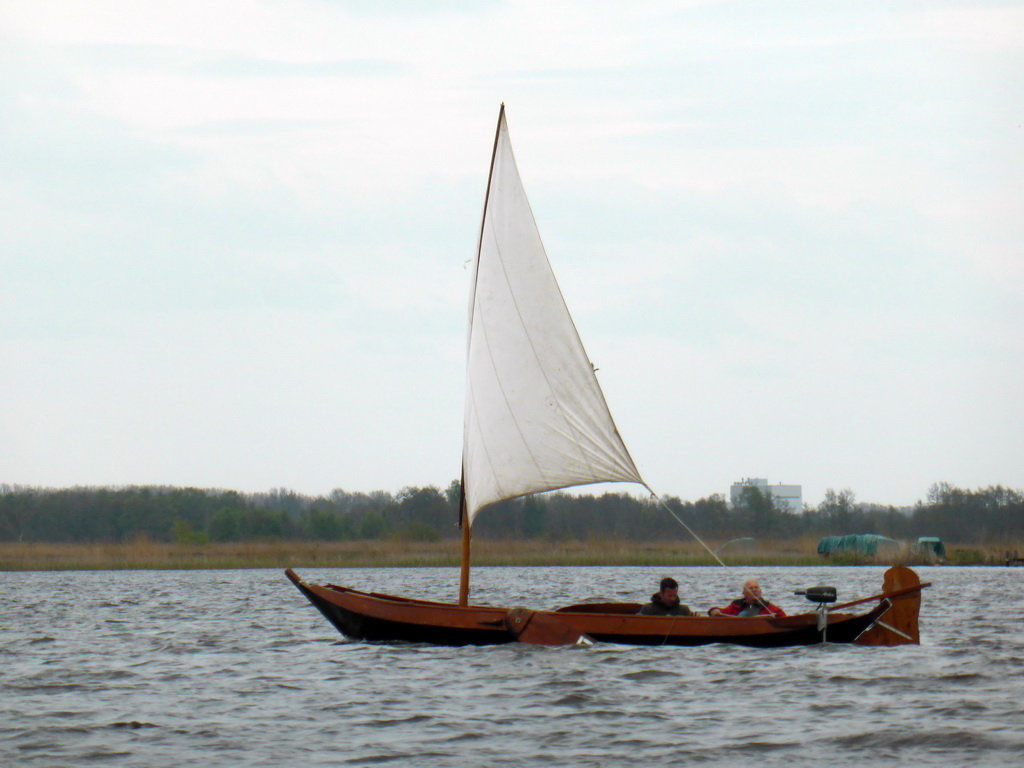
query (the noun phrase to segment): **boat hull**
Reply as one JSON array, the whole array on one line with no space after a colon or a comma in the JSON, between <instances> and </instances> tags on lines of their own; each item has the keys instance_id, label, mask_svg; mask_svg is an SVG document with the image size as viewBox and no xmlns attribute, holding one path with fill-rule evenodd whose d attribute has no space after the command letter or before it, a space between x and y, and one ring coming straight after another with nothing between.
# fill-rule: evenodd
<instances>
[{"instance_id":1,"label":"boat hull","mask_svg":"<svg viewBox=\"0 0 1024 768\"><path fill-rule=\"evenodd\" d=\"M485 645L525 642L546 645L580 644L593 642L654 646L660 645L693 646L722 643L755 647L791 647L822 643L852 643L890 609L891 602L885 599L863 614L826 613L827 627L819 629L820 615L814 612L786 617L665 617L636 615L639 605L623 604L578 605L557 611L534 611L485 606L461 606L359 591L342 586L307 583L290 569L285 573L305 597L345 636L352 639L389 642L402 641L452 646Z\"/></svg>"},{"instance_id":2,"label":"boat hull","mask_svg":"<svg viewBox=\"0 0 1024 768\"><path fill-rule=\"evenodd\" d=\"M781 618L763 617L740 618L736 617L658 617L638 616L615 618L597 614L580 614L570 622L595 641L631 645L662 645L695 646L717 643L724 643L754 647L787 647L818 644L824 641L836 643L851 643L886 610L882 605L861 615L840 614L827 615L828 623L824 633L818 629L818 614L810 613Z\"/></svg>"},{"instance_id":3,"label":"boat hull","mask_svg":"<svg viewBox=\"0 0 1024 768\"><path fill-rule=\"evenodd\" d=\"M403 641L453 646L502 644L517 641L505 626L506 610L483 607L469 607L407 599L389 595L362 592L334 585L321 585L304 582L289 569L286 573L300 591L340 633L349 638L373 641Z\"/></svg>"}]
</instances>

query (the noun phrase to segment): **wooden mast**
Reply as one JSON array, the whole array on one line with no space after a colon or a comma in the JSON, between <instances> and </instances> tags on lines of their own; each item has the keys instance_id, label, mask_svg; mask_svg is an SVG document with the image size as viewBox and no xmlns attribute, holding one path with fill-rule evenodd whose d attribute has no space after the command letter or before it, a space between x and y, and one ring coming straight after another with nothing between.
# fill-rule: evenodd
<instances>
[{"instance_id":1,"label":"wooden mast","mask_svg":"<svg viewBox=\"0 0 1024 768\"><path fill-rule=\"evenodd\" d=\"M471 542L471 525L467 512L464 484L460 496L460 521L462 529L461 566L460 575L459 606L468 606L469 590L469 582Z\"/></svg>"},{"instance_id":2,"label":"wooden mast","mask_svg":"<svg viewBox=\"0 0 1024 768\"><path fill-rule=\"evenodd\" d=\"M465 467L465 461L463 461L463 469L460 487L460 524L462 531L461 562L459 596L459 606L468 606L471 551L471 531L472 523L467 505ZM479 266L479 261L487 218L490 193L497 149L504 117L504 101L500 107L492 153L477 251L477 262L472 289L475 303L476 277ZM472 323L469 331L472 333Z\"/></svg>"}]
</instances>

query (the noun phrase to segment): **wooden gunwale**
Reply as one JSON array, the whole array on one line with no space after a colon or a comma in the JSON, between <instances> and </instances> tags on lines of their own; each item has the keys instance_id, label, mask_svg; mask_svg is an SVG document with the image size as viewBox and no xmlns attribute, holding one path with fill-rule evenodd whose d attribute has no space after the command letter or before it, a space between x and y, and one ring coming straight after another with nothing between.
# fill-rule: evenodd
<instances>
[{"instance_id":1,"label":"wooden gunwale","mask_svg":"<svg viewBox=\"0 0 1024 768\"><path fill-rule=\"evenodd\" d=\"M835 611L876 600L880 600L888 598L894 598L920 591L923 589L932 586L931 582L927 582L916 585L889 591L884 591L875 595L844 603L828 607L829 612Z\"/></svg>"}]
</instances>

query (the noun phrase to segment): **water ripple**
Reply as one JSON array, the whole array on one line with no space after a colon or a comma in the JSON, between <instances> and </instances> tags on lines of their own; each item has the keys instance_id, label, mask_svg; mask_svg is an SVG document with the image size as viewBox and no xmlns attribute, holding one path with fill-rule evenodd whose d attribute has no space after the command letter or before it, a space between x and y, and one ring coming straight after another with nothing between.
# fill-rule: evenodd
<instances>
[{"instance_id":1,"label":"water ripple","mask_svg":"<svg viewBox=\"0 0 1024 768\"><path fill-rule=\"evenodd\" d=\"M686 765L782 767L801 765L861 766L870 764L1017 766L1024 746L1024 638L999 603L1017 589L1019 573L1011 569L933 568L921 574L936 585L924 595L921 647L884 648L825 646L791 649L621 647L547 648L516 645L460 649L353 642L339 636L277 571L16 573L5 575L0 632L0 764L34 767L98 765L164 767L394 765L469 766L495 764L534 766ZM735 576L718 568L486 568L477 570L475 589L492 604L529 604L542 607L587 600L645 600L664 573L675 573L691 606L715 605L736 590ZM456 569L355 570L306 573L310 578L437 600L451 600L458 579ZM792 613L803 608L790 591L814 583L837 583L851 598L878 591L882 568L762 568L756 573L776 601Z\"/></svg>"}]
</instances>

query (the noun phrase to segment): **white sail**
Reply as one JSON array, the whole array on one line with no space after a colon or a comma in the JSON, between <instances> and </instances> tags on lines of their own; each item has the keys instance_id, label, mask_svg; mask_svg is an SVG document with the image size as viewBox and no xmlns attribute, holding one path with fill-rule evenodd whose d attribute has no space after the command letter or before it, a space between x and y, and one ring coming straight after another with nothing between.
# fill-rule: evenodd
<instances>
[{"instance_id":1,"label":"white sail","mask_svg":"<svg viewBox=\"0 0 1024 768\"><path fill-rule=\"evenodd\" d=\"M615 426L601 390L553 274L517 170L502 109L500 116L470 303L464 438L463 479L469 522L482 508L499 501L541 491L600 482L643 482Z\"/></svg>"}]
</instances>

